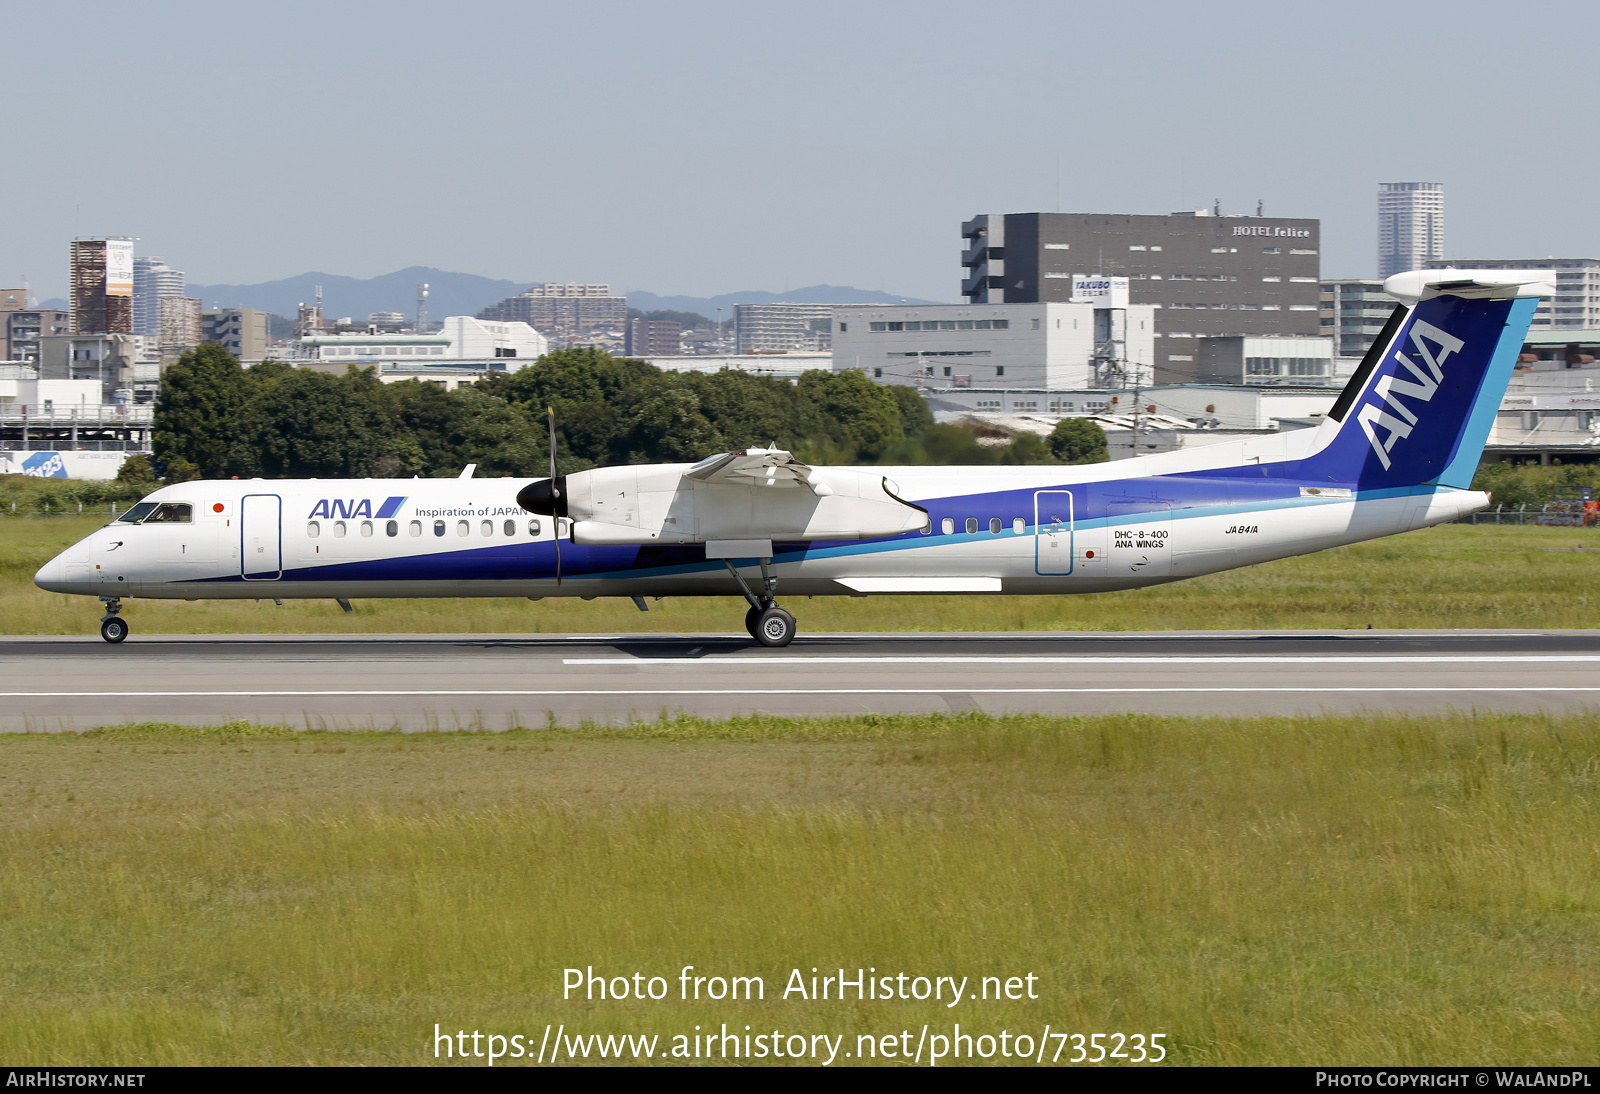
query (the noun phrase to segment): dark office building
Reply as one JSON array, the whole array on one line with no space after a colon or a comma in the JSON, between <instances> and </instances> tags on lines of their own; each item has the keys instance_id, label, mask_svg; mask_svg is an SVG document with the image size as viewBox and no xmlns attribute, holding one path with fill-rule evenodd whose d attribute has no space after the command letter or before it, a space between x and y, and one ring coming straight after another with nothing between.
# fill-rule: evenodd
<instances>
[{"instance_id":1,"label":"dark office building","mask_svg":"<svg viewBox=\"0 0 1600 1094\"><path fill-rule=\"evenodd\" d=\"M626 332L625 353L634 357L676 356L681 354L682 325L676 321L637 318L629 320Z\"/></svg>"},{"instance_id":2,"label":"dark office building","mask_svg":"<svg viewBox=\"0 0 1600 1094\"><path fill-rule=\"evenodd\" d=\"M1070 302L1074 275L1129 278L1129 303L1155 306L1157 383L1181 383L1195 378L1199 337L1255 335L1319 335L1319 220L1196 213L1125 215L1034 213L977 216L963 225L963 297L971 303Z\"/></svg>"},{"instance_id":3,"label":"dark office building","mask_svg":"<svg viewBox=\"0 0 1600 1094\"><path fill-rule=\"evenodd\" d=\"M44 310L26 310L6 313L6 354L8 360L37 364L40 359L40 336L54 336L70 333L70 313L64 311Z\"/></svg>"}]
</instances>

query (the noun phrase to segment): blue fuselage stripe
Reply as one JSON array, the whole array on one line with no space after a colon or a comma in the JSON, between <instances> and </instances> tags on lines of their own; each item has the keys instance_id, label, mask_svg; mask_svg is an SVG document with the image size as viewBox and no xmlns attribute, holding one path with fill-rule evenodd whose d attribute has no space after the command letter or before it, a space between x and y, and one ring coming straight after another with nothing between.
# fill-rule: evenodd
<instances>
[{"instance_id":1,"label":"blue fuselage stripe","mask_svg":"<svg viewBox=\"0 0 1600 1094\"><path fill-rule=\"evenodd\" d=\"M1214 484L1198 488L1195 480L1187 480L1188 490L1167 490L1169 494L1191 493L1191 505L1176 498L1133 498L1126 492L1157 480L1135 479L1050 487L1074 494L1075 510L1098 513L1072 522L1075 533L1135 522L1181 520L1340 505L1435 493L1434 486L1393 487L1356 492L1350 499L1300 496L1298 486L1280 481L1229 484L1250 496L1225 499ZM555 576L556 546L549 540L284 569L282 581L408 581L537 580ZM938 533L941 512L1005 513L1036 491L1028 489L923 501L932 515L934 534L908 533L884 539L775 544L775 564L917 550L1018 538L1008 517L999 535L987 531L987 518L980 525L985 531ZM590 547L562 542L562 576L569 580L668 577L723 570L721 561L705 561L701 546L655 547L621 546ZM1036 528L1029 509L1018 511L1031 538ZM199 579L196 584L240 581L239 575ZM1186 484L1183 478L1160 479L1164 488ZM1127 506L1124 512L1106 513L1112 504Z\"/></svg>"}]
</instances>

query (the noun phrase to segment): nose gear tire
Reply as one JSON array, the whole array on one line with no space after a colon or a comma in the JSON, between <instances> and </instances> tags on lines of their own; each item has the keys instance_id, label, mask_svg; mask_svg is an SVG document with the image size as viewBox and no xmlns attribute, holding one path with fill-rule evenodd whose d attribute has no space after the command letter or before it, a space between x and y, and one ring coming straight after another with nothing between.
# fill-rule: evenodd
<instances>
[{"instance_id":1,"label":"nose gear tire","mask_svg":"<svg viewBox=\"0 0 1600 1094\"><path fill-rule=\"evenodd\" d=\"M127 637L129 630L128 624L118 616L102 621L101 628L101 635L106 642L115 644L121 642Z\"/></svg>"}]
</instances>

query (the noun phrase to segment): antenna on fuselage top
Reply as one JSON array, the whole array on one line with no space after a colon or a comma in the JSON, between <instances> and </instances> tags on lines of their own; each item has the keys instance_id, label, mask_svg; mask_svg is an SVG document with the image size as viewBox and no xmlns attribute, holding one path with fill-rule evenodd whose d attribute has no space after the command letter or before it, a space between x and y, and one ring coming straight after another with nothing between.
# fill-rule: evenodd
<instances>
[{"instance_id":1,"label":"antenna on fuselage top","mask_svg":"<svg viewBox=\"0 0 1600 1094\"><path fill-rule=\"evenodd\" d=\"M556 556L556 579L559 587L562 580L561 550L560 545L561 518L554 512L559 508L560 490L557 475L557 449L556 428L553 407L547 406L547 417L549 433L549 475L552 498L552 519L554 523L553 534Z\"/></svg>"}]
</instances>

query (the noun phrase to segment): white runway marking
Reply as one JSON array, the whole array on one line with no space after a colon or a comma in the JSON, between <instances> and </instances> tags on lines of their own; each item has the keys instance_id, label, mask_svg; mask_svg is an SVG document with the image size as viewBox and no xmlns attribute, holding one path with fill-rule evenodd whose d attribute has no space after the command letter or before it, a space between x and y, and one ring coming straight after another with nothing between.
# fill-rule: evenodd
<instances>
[{"instance_id":1,"label":"white runway marking","mask_svg":"<svg viewBox=\"0 0 1600 1094\"><path fill-rule=\"evenodd\" d=\"M978 695L1063 694L1340 693L1396 694L1401 693L1600 693L1600 686L1371 686L1185 687L975 688L952 684L943 687L905 688L668 689L662 688L619 689L478 690L336 690L145 691L0 692L0 698L193 698L204 697L239 698L280 697L464 697L633 696L674 695L697 696L840 695L941 695L951 693Z\"/></svg>"},{"instance_id":2,"label":"white runway marking","mask_svg":"<svg viewBox=\"0 0 1600 1094\"><path fill-rule=\"evenodd\" d=\"M1569 663L1600 663L1600 654L1505 655L1403 654L1399 655L939 655L773 656L564 658L562 664L572 666L676 665L681 666L817 665L828 664L1082 664L1306 664Z\"/></svg>"}]
</instances>

